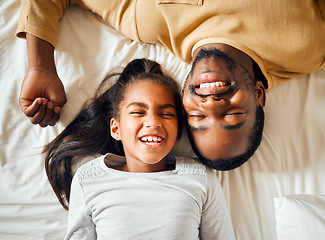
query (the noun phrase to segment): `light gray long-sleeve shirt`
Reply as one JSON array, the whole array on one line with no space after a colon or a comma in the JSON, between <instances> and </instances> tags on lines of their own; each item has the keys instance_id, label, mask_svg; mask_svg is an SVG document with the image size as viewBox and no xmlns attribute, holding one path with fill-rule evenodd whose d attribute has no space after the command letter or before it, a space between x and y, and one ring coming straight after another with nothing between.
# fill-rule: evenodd
<instances>
[{"instance_id":1,"label":"light gray long-sleeve shirt","mask_svg":"<svg viewBox=\"0 0 325 240\"><path fill-rule=\"evenodd\" d=\"M150 173L137 173L114 170L106 165L107 157L101 156L79 168L72 181L69 211L69 218L66 239L111 239L115 240L124 239L156 239L171 240L224 239L235 239L231 220L222 189L214 171L192 159L177 156L175 170Z\"/></svg>"}]
</instances>

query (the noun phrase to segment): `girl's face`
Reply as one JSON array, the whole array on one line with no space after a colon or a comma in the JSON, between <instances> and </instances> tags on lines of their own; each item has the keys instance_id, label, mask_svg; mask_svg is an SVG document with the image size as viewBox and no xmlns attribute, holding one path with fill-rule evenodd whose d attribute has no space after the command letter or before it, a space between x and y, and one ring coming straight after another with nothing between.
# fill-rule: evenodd
<instances>
[{"instance_id":1,"label":"girl's face","mask_svg":"<svg viewBox=\"0 0 325 240\"><path fill-rule=\"evenodd\" d=\"M121 140L123 145L127 162L126 170L132 172L150 172L166 170L165 156L171 151L177 140L178 134L178 126L175 99L170 90L164 85L148 81L135 82L126 88L124 99L120 105L120 115L119 119L111 118L111 136L117 140Z\"/></svg>"}]
</instances>

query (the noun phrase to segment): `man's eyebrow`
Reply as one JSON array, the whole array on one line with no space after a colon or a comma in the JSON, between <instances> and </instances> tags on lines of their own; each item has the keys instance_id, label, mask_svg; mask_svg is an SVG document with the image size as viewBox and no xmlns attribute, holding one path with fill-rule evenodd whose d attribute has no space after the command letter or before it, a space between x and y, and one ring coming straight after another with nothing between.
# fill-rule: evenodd
<instances>
[{"instance_id":1,"label":"man's eyebrow","mask_svg":"<svg viewBox=\"0 0 325 240\"><path fill-rule=\"evenodd\" d=\"M220 126L223 128L229 130L235 130L241 128L246 122L246 120L243 121L233 125L229 124L224 124Z\"/></svg>"},{"instance_id":2,"label":"man's eyebrow","mask_svg":"<svg viewBox=\"0 0 325 240\"><path fill-rule=\"evenodd\" d=\"M203 131L208 129L208 126L204 125L199 126L197 127L190 125L188 125L190 129L194 132Z\"/></svg>"},{"instance_id":3,"label":"man's eyebrow","mask_svg":"<svg viewBox=\"0 0 325 240\"><path fill-rule=\"evenodd\" d=\"M246 120L233 125L229 124L222 124L221 127L228 130L234 130L238 129L243 126L246 122L246 121ZM206 125L197 126L196 128L196 126L188 125L190 129L194 132L204 131L208 129L208 126Z\"/></svg>"}]
</instances>

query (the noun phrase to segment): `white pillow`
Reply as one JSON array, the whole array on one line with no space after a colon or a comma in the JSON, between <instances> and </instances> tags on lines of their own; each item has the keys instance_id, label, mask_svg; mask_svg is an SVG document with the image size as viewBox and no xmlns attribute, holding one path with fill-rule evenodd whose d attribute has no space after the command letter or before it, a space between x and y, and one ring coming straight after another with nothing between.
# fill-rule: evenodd
<instances>
[{"instance_id":1,"label":"white pillow","mask_svg":"<svg viewBox=\"0 0 325 240\"><path fill-rule=\"evenodd\" d=\"M277 240L325 240L325 196L321 196L302 194L298 195L290 195L290 196L274 198L275 214Z\"/></svg>"}]
</instances>

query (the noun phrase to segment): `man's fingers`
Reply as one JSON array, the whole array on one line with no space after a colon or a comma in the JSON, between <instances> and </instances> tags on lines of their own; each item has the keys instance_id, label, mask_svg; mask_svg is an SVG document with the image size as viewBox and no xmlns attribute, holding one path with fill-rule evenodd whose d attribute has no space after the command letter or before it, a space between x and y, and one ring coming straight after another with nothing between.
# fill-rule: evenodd
<instances>
[{"instance_id":1,"label":"man's fingers","mask_svg":"<svg viewBox=\"0 0 325 240\"><path fill-rule=\"evenodd\" d=\"M50 121L48 125L53 126L57 123L60 117L61 108L57 106L55 106L54 109L53 113L53 117L51 121Z\"/></svg>"},{"instance_id":2,"label":"man's fingers","mask_svg":"<svg viewBox=\"0 0 325 240\"><path fill-rule=\"evenodd\" d=\"M34 115L39 109L42 103L42 98L38 98L33 101L20 98L20 99L19 103L24 114L28 117L33 117Z\"/></svg>"},{"instance_id":3,"label":"man's fingers","mask_svg":"<svg viewBox=\"0 0 325 240\"><path fill-rule=\"evenodd\" d=\"M55 121L54 118L55 117L54 114L54 107L55 107L53 103L52 102L48 102L46 106L46 109L45 114L43 118L40 122L39 124L41 127L45 127L52 124L53 126L53 121Z\"/></svg>"},{"instance_id":4,"label":"man's fingers","mask_svg":"<svg viewBox=\"0 0 325 240\"><path fill-rule=\"evenodd\" d=\"M40 106L37 112L36 112L30 117L29 118L31 122L31 123L35 124L39 124L42 120L43 119L46 112L47 106L46 107L47 103L47 102L46 98L44 101L44 98L41 105L40 103Z\"/></svg>"},{"instance_id":5,"label":"man's fingers","mask_svg":"<svg viewBox=\"0 0 325 240\"><path fill-rule=\"evenodd\" d=\"M50 126L54 126L58 121L60 117L61 108L59 106L55 106L52 102L48 102L46 108L47 106L45 114L43 118L39 124L41 127L45 127L49 125Z\"/></svg>"},{"instance_id":6,"label":"man's fingers","mask_svg":"<svg viewBox=\"0 0 325 240\"><path fill-rule=\"evenodd\" d=\"M45 98L38 98L33 101L22 99L20 99L20 104L22 109L24 113L29 119L32 124L39 124L39 126L44 127L49 126L47 125L53 126L57 123L60 117L61 107L57 106L56 106Z\"/></svg>"}]
</instances>

